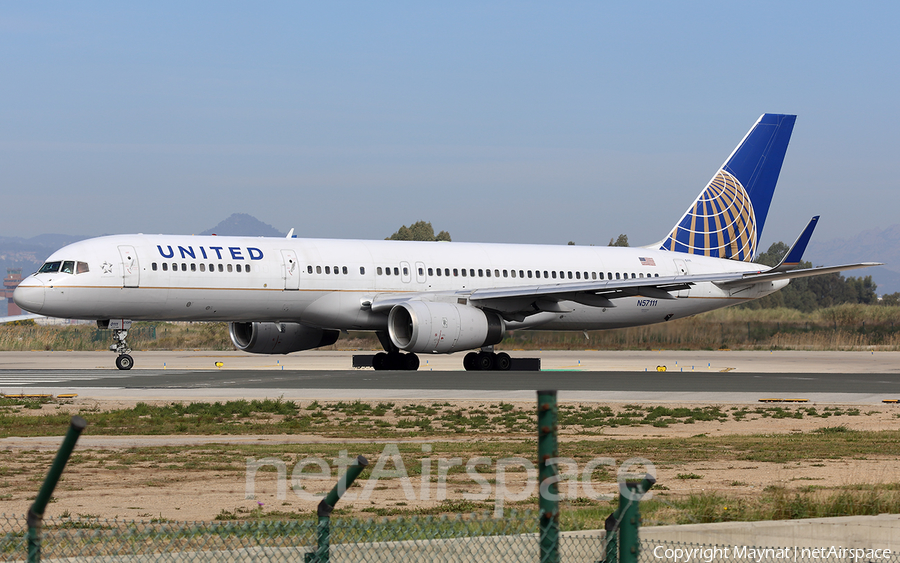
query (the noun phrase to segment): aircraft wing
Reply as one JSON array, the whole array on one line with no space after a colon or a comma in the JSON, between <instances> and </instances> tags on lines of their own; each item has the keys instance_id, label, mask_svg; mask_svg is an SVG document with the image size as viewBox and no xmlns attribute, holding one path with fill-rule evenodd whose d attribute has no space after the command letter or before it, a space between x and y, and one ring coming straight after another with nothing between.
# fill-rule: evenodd
<instances>
[{"instance_id":1,"label":"aircraft wing","mask_svg":"<svg viewBox=\"0 0 900 563\"><path fill-rule=\"evenodd\" d=\"M614 300L618 298L640 296L653 299L676 299L672 292L688 289L696 283L711 282L721 287L737 286L777 280L821 275L840 271L882 265L878 263L867 262L855 264L788 271L775 271L769 269L747 272L696 274L662 277L653 277L538 284L512 287L490 288L449 292L420 292L379 294L372 299L370 306L373 312L388 312L397 304L412 300L452 300L501 311L522 313L527 311L531 313L542 311L567 312L558 305L562 301L573 301L584 305L600 307L615 307Z\"/></svg>"}]
</instances>

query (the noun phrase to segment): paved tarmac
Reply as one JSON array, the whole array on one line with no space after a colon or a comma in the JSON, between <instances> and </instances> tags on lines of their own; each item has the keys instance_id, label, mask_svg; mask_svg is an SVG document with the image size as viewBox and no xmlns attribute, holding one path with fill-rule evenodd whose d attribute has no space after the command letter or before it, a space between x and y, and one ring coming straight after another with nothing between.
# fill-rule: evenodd
<instances>
[{"instance_id":1,"label":"paved tarmac","mask_svg":"<svg viewBox=\"0 0 900 563\"><path fill-rule=\"evenodd\" d=\"M282 357L257 356L228 352L135 352L136 365L149 367L125 372L112 368L113 354L65 352L0 353L0 393L78 393L80 397L132 400L170 399L219 400L281 396L292 399L460 399L533 400L535 389L559 389L561 400L586 401L702 402L753 403L769 398L804 399L819 403L880 403L886 399L900 399L900 352L637 352L516 352L517 357L541 356L545 372L482 372L450 371L461 359L461 355L426 358L420 371L410 372L339 369L350 364L353 352L311 352ZM668 371L656 372L657 365L665 365ZM210 369L218 361L224 366ZM296 369L299 361L305 369Z\"/></svg>"}]
</instances>

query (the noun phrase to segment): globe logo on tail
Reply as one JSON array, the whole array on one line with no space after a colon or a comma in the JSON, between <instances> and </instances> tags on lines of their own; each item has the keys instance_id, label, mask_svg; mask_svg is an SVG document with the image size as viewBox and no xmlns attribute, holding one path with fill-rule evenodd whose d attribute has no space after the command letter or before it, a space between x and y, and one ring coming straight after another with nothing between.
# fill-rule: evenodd
<instances>
[{"instance_id":1,"label":"globe logo on tail","mask_svg":"<svg viewBox=\"0 0 900 563\"><path fill-rule=\"evenodd\" d=\"M692 254L746 261L751 261L756 252L757 239L756 220L750 197L736 177L724 170L720 170L716 176L688 210L661 246L662 249Z\"/></svg>"}]
</instances>

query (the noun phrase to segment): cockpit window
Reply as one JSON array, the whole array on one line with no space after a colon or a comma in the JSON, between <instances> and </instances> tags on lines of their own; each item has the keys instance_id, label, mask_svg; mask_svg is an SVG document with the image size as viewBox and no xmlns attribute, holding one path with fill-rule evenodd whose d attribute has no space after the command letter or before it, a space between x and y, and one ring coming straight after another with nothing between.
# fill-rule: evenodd
<instances>
[{"instance_id":1,"label":"cockpit window","mask_svg":"<svg viewBox=\"0 0 900 563\"><path fill-rule=\"evenodd\" d=\"M75 270L75 261L64 261L61 268L61 273L74 274Z\"/></svg>"},{"instance_id":2,"label":"cockpit window","mask_svg":"<svg viewBox=\"0 0 900 563\"><path fill-rule=\"evenodd\" d=\"M38 273L55 273L59 271L62 262L58 261L53 262L48 262L42 265Z\"/></svg>"},{"instance_id":3,"label":"cockpit window","mask_svg":"<svg viewBox=\"0 0 900 563\"><path fill-rule=\"evenodd\" d=\"M89 271L89 267L87 263L78 261L76 267L76 274L81 274L90 272Z\"/></svg>"}]
</instances>

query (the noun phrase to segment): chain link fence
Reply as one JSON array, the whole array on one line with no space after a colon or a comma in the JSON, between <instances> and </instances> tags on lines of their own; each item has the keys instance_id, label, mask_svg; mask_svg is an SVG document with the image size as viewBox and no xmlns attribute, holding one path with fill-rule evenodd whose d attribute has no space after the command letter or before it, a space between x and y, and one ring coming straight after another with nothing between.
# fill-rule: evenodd
<instances>
[{"instance_id":1,"label":"chain link fence","mask_svg":"<svg viewBox=\"0 0 900 563\"><path fill-rule=\"evenodd\" d=\"M43 562L56 561L95 563L128 562L140 563L161 562L299 562L316 549L316 521L311 519L283 521L175 522L54 518L44 520L41 558ZM371 520L335 519L331 522L330 560L336 562L519 562L540 563L537 513L525 512L498 519L478 515ZM900 563L900 555L846 550L836 537L834 546L823 546L814 552L813 548L707 545L643 540L638 558L639 563ZM594 530L561 533L560 561L567 563L597 563L603 560L604 532ZM26 523L24 517L0 516L0 562L26 561Z\"/></svg>"},{"instance_id":2,"label":"chain link fence","mask_svg":"<svg viewBox=\"0 0 900 563\"><path fill-rule=\"evenodd\" d=\"M303 561L306 554L316 550L317 522L313 519L282 521L223 522L173 522L46 518L42 530L42 561L163 561L167 562L246 561L260 562ZM538 519L536 513L517 513L502 519L478 516L403 518L376 520L335 519L331 522L330 561L405 561L536 562L539 558ZM599 532L564 533L560 543L561 561L596 563L603 558L603 534ZM0 561L24 561L26 557L26 526L25 517L0 516Z\"/></svg>"}]
</instances>

